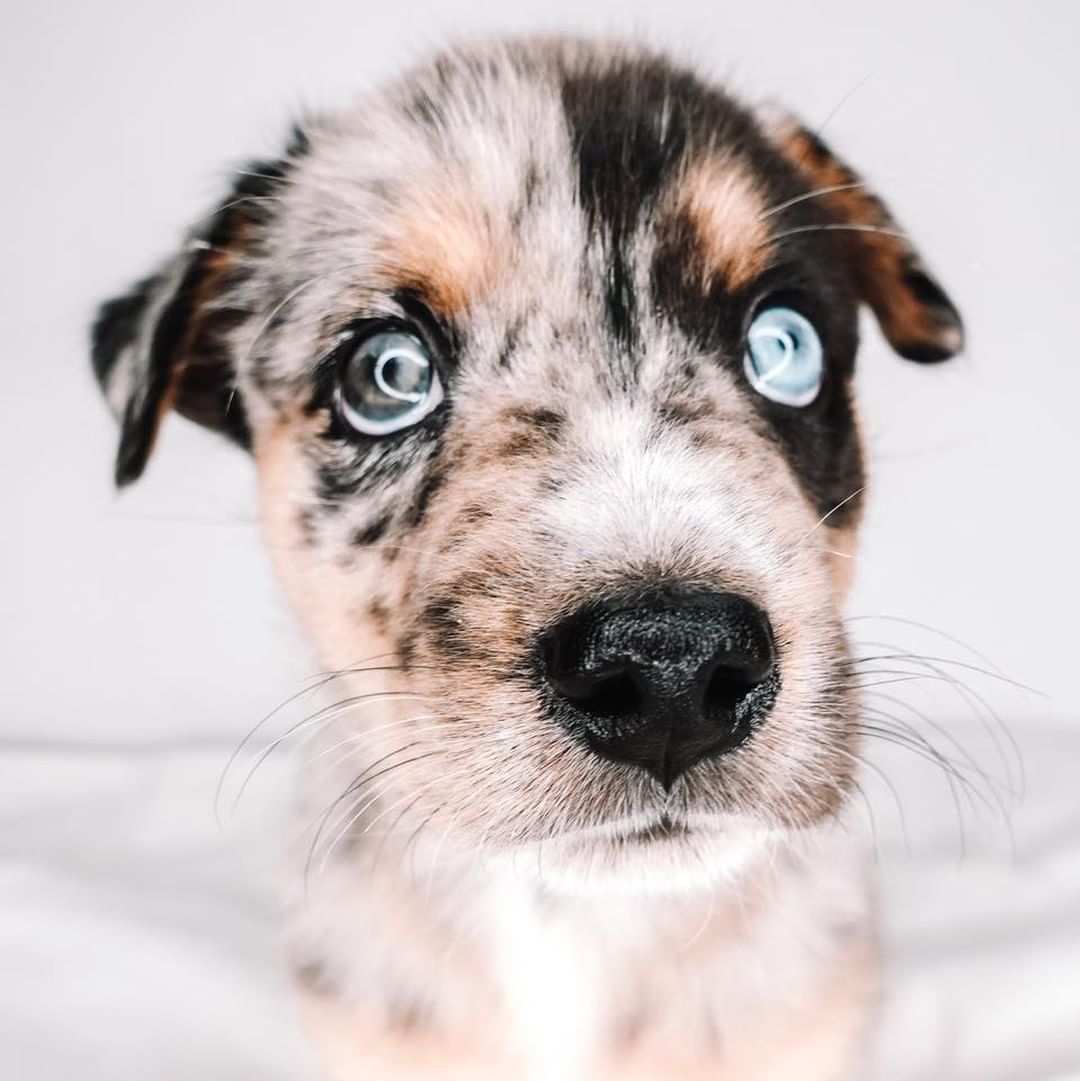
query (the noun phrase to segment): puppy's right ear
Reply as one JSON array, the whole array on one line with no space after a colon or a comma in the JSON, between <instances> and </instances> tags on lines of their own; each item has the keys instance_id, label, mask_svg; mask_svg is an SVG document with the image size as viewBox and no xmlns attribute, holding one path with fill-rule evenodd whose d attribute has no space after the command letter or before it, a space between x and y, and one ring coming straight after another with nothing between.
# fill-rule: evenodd
<instances>
[{"instance_id":1,"label":"puppy's right ear","mask_svg":"<svg viewBox=\"0 0 1080 1081\"><path fill-rule=\"evenodd\" d=\"M156 274L137 283L128 293L103 304L92 329L92 362L97 378L120 425L120 441L115 467L115 482L122 487L142 474L163 417L171 407L246 446L247 428L242 407L231 390L233 370L215 323L220 324L222 309L213 309L213 297L223 282L224 268L216 269L210 250L203 251L193 247L181 253Z\"/></svg>"},{"instance_id":2,"label":"puppy's right ear","mask_svg":"<svg viewBox=\"0 0 1080 1081\"><path fill-rule=\"evenodd\" d=\"M129 292L102 305L92 329L92 366L121 430L114 475L118 487L137 479L144 469L161 422L170 408L246 447L251 442L244 408L237 392L232 331L252 314L239 298L238 286L250 269L250 249L269 218L267 207L286 182L296 159L308 150L306 138L297 130L283 160L253 163L238 174L232 192L189 238L183 249L156 273L136 284Z\"/></svg>"}]
</instances>

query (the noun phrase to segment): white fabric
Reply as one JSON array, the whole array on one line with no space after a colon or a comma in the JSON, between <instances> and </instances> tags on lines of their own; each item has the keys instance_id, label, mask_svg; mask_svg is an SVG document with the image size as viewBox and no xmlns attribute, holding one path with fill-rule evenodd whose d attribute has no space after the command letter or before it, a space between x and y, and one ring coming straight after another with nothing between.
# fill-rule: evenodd
<instances>
[{"instance_id":1,"label":"white fabric","mask_svg":"<svg viewBox=\"0 0 1080 1081\"><path fill-rule=\"evenodd\" d=\"M276 844L283 835L286 765L271 759L225 829L214 822L214 790L228 748L211 747L166 753L8 749L0 757L0 1077L14 1081L192 1081L311 1081L314 1072L294 1017L284 965L277 948L272 890ZM1080 804L1074 779L1080 752L1080 732L1057 727L1017 726L1027 774L1027 796L1010 814L1015 851L1006 826L966 806L963 846L950 789L909 755L882 761L906 814L906 843L892 795L870 773L864 781L873 809L890 966L874 1081L1059 1081L1080 1078ZM961 729L957 737L987 769L994 768L994 751L982 731Z\"/></svg>"}]
</instances>

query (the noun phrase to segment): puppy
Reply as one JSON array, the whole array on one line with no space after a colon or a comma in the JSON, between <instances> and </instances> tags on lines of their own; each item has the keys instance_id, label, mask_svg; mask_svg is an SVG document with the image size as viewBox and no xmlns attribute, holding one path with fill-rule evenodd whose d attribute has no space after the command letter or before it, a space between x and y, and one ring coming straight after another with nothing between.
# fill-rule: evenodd
<instances>
[{"instance_id":1,"label":"puppy","mask_svg":"<svg viewBox=\"0 0 1080 1081\"><path fill-rule=\"evenodd\" d=\"M840 616L864 494L863 459L852 391L859 303L868 304L896 352L918 362L942 361L962 348L961 319L878 197L811 132L788 118L759 116L689 71L639 48L571 40L516 40L452 50L352 108L304 124L278 160L253 164L171 260L101 311L93 332L93 366L121 428L116 483L135 481L170 408L234 440L255 455L266 538L284 588L341 691L335 704L305 723L317 747L305 775L292 940L298 978L329 1079L514 1078L829 1081L856 1076L875 985L874 936L861 853L838 828L857 763L859 705Z\"/></svg>"}]
</instances>

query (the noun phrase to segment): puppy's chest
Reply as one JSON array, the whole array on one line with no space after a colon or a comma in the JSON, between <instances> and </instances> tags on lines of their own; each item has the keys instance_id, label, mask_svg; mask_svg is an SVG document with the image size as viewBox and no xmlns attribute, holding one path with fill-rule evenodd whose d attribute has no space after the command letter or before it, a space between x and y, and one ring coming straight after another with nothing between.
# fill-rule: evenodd
<instances>
[{"instance_id":1,"label":"puppy's chest","mask_svg":"<svg viewBox=\"0 0 1080 1081\"><path fill-rule=\"evenodd\" d=\"M490 931L496 981L504 1004L505 1040L521 1060L530 1064L529 1081L566 1081L583 1075L589 1062L600 1054L609 1039L617 1009L603 973L600 952L577 923L571 923L518 882L510 879L499 883L492 895Z\"/></svg>"}]
</instances>

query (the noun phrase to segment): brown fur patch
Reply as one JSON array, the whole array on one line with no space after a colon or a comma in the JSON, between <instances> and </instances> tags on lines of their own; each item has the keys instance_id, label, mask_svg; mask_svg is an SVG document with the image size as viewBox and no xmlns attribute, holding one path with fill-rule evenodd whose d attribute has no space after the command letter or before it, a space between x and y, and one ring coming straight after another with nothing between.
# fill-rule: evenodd
<instances>
[{"instance_id":1,"label":"brown fur patch","mask_svg":"<svg viewBox=\"0 0 1080 1081\"><path fill-rule=\"evenodd\" d=\"M711 401L682 397L673 397L657 405L657 413L661 421L666 425L679 426L693 423L697 421L711 419L714 415L714 411Z\"/></svg>"},{"instance_id":2,"label":"brown fur patch","mask_svg":"<svg viewBox=\"0 0 1080 1081\"><path fill-rule=\"evenodd\" d=\"M701 244L707 287L719 276L729 290L735 290L758 276L768 265L771 254L768 225L761 218L768 205L759 182L746 168L731 158L715 156L697 162L688 169L677 191L678 208L690 221Z\"/></svg>"},{"instance_id":3,"label":"brown fur patch","mask_svg":"<svg viewBox=\"0 0 1080 1081\"><path fill-rule=\"evenodd\" d=\"M341 669L355 665L360 658L391 652L387 639L371 620L358 628L354 614L381 583L376 582L374 569L345 569L311 558L291 494L300 489L309 469L300 449L319 428L320 421L296 411L256 434L254 450L259 479L261 516L263 533L277 573L289 599L306 626L317 634L328 664Z\"/></svg>"},{"instance_id":4,"label":"brown fur patch","mask_svg":"<svg viewBox=\"0 0 1080 1081\"><path fill-rule=\"evenodd\" d=\"M390 612L383 600L376 598L371 600L368 606L367 613L373 624L379 632L385 634L389 626Z\"/></svg>"},{"instance_id":5,"label":"brown fur patch","mask_svg":"<svg viewBox=\"0 0 1080 1081\"><path fill-rule=\"evenodd\" d=\"M562 421L558 414L538 409L537 415L549 418L548 422L531 420L528 416L518 415L506 436L499 444L496 450L496 459L504 459L522 456L532 456L551 448L556 441ZM554 422L550 423L550 418L554 418Z\"/></svg>"},{"instance_id":6,"label":"brown fur patch","mask_svg":"<svg viewBox=\"0 0 1080 1081\"><path fill-rule=\"evenodd\" d=\"M453 180L414 191L404 203L387 234L383 272L398 287L415 289L434 310L445 316L461 313L487 292L503 265L500 253L506 250L491 212L471 191L463 180Z\"/></svg>"},{"instance_id":7,"label":"brown fur patch","mask_svg":"<svg viewBox=\"0 0 1080 1081\"><path fill-rule=\"evenodd\" d=\"M492 517L493 513L491 509L478 503L471 503L462 508L456 515L456 522L462 525L475 525Z\"/></svg>"}]
</instances>

